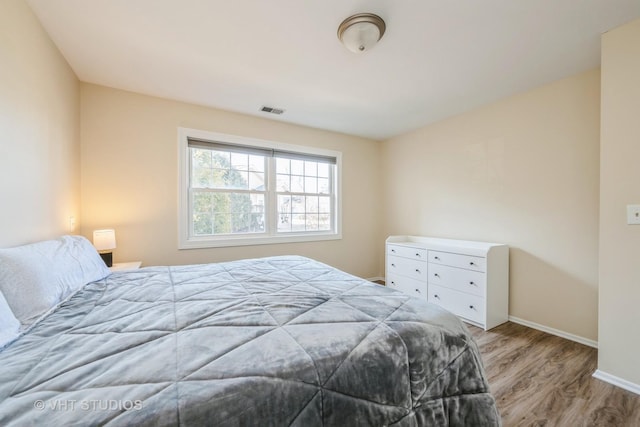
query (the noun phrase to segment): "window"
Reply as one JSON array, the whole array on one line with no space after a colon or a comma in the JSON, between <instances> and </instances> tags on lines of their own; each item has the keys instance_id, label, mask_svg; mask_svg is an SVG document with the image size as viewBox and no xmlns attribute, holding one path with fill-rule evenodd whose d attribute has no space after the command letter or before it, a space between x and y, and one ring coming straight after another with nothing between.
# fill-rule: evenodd
<instances>
[{"instance_id":1,"label":"window","mask_svg":"<svg viewBox=\"0 0 640 427\"><path fill-rule=\"evenodd\" d=\"M341 238L339 183L341 160L340 152L291 145L181 128L179 132L180 164L179 245L180 249L336 239Z\"/></svg>"}]
</instances>

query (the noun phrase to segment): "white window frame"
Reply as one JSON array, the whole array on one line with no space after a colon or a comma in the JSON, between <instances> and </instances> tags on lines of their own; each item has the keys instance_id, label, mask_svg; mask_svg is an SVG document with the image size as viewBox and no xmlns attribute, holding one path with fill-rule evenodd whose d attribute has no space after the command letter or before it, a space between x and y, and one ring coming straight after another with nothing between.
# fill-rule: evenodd
<instances>
[{"instance_id":1,"label":"white window frame","mask_svg":"<svg viewBox=\"0 0 640 427\"><path fill-rule=\"evenodd\" d=\"M180 127L178 131L178 174L178 249L189 249L269 244L322 241L342 239L342 152L313 147L289 144L220 133ZM195 139L262 148L287 151L297 153L328 157L334 157L336 161L333 183L333 219L334 229L329 231L292 232L277 233L277 215L275 211L275 182L271 182L271 176L266 177L268 191L266 197L271 200L266 204L271 212L267 213L266 222L269 222L266 233L258 235L252 233L232 235L206 236L191 236L191 217L189 200L190 164L189 139Z\"/></svg>"}]
</instances>

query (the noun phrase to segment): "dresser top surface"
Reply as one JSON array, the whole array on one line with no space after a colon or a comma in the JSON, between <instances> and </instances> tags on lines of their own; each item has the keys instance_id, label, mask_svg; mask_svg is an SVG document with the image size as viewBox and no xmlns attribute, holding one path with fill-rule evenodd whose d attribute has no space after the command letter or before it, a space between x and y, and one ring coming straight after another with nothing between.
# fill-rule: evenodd
<instances>
[{"instance_id":1,"label":"dresser top surface","mask_svg":"<svg viewBox=\"0 0 640 427\"><path fill-rule=\"evenodd\" d=\"M493 248L506 247L507 245L495 243L460 240L416 236L396 235L394 236L389 236L386 240L386 244L392 244L413 247L417 247L440 250L473 249L483 251L488 251Z\"/></svg>"}]
</instances>

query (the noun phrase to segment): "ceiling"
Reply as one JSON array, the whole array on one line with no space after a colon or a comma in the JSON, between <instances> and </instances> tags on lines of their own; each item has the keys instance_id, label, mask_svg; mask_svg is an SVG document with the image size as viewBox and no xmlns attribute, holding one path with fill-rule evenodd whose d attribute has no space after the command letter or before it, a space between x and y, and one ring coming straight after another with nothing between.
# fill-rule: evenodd
<instances>
[{"instance_id":1,"label":"ceiling","mask_svg":"<svg viewBox=\"0 0 640 427\"><path fill-rule=\"evenodd\" d=\"M640 16L640 0L316 0L26 0L81 81L298 124L382 140L516 93L598 66L600 61L600 34ZM376 13L386 21L387 31L376 47L363 54L354 54L341 45L336 36L338 25L350 15L362 12ZM265 105L287 110L278 117L258 111Z\"/></svg>"}]
</instances>

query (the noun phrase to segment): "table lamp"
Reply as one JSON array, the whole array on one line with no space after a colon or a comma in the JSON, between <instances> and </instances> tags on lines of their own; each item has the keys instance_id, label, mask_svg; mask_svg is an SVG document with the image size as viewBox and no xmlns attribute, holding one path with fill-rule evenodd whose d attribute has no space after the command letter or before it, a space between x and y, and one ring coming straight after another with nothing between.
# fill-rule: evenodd
<instances>
[{"instance_id":1,"label":"table lamp","mask_svg":"<svg viewBox=\"0 0 640 427\"><path fill-rule=\"evenodd\" d=\"M112 250L116 248L115 229L102 229L100 230L95 230L93 233L93 243L107 267L111 267L113 265Z\"/></svg>"}]
</instances>

